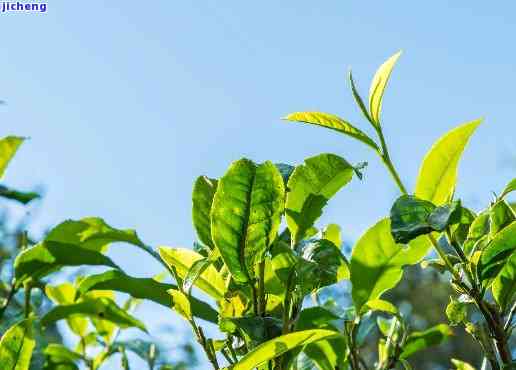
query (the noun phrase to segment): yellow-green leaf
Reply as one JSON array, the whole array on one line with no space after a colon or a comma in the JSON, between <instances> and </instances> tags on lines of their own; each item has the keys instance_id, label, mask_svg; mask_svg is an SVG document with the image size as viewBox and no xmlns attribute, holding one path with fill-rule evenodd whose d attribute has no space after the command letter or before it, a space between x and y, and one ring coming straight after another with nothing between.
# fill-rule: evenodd
<instances>
[{"instance_id":1,"label":"yellow-green leaf","mask_svg":"<svg viewBox=\"0 0 516 370\"><path fill-rule=\"evenodd\" d=\"M239 362L231 367L231 370L250 370L291 350L297 347L302 346L319 341L320 340L341 337L339 333L331 330L317 329L311 329L283 335L268 341L258 346L253 350L245 355Z\"/></svg>"},{"instance_id":2,"label":"yellow-green leaf","mask_svg":"<svg viewBox=\"0 0 516 370\"><path fill-rule=\"evenodd\" d=\"M456 186L459 160L470 138L478 126L482 121L478 119L457 127L448 132L437 141L434 144L425 157L420 168L415 189L415 196L422 199L430 201L436 205L441 205L450 200Z\"/></svg>"},{"instance_id":3,"label":"yellow-green leaf","mask_svg":"<svg viewBox=\"0 0 516 370\"><path fill-rule=\"evenodd\" d=\"M515 178L509 182L502 192L501 196L500 194L500 199L505 197L505 196L514 191L516 191L516 178Z\"/></svg>"},{"instance_id":4,"label":"yellow-green leaf","mask_svg":"<svg viewBox=\"0 0 516 370\"><path fill-rule=\"evenodd\" d=\"M62 284L53 286L47 284L45 287L45 293L50 300L59 305L67 304L71 304L75 302L76 292L76 288L70 283L67 282ZM82 337L86 333L88 322L85 318L75 315L67 318L67 322L69 326L72 331Z\"/></svg>"},{"instance_id":5,"label":"yellow-green leaf","mask_svg":"<svg viewBox=\"0 0 516 370\"><path fill-rule=\"evenodd\" d=\"M401 54L401 50L388 59L379 67L374 76L370 86L369 95L369 105L370 115L374 123L378 126L380 126L380 117L382 106L382 102L385 89L390 77L392 71L397 61Z\"/></svg>"},{"instance_id":6,"label":"yellow-green leaf","mask_svg":"<svg viewBox=\"0 0 516 370\"><path fill-rule=\"evenodd\" d=\"M204 258L203 256L190 249L182 248L163 247L159 247L159 253L162 259L171 267L175 268L179 276L184 279L191 267L195 262ZM213 265L209 265L194 282L197 287L217 300L223 298L225 291L225 284L223 278Z\"/></svg>"},{"instance_id":7,"label":"yellow-green leaf","mask_svg":"<svg viewBox=\"0 0 516 370\"><path fill-rule=\"evenodd\" d=\"M513 298L516 293L516 252L513 252L511 256L507 257L507 258L502 268L494 280L492 285L492 289L493 297L504 311L511 302L512 302Z\"/></svg>"},{"instance_id":8,"label":"yellow-green leaf","mask_svg":"<svg viewBox=\"0 0 516 370\"><path fill-rule=\"evenodd\" d=\"M15 370L28 370L33 351L35 347L35 342L33 330L33 318L28 318L14 325L5 332L0 341L0 364L2 369Z\"/></svg>"},{"instance_id":9,"label":"yellow-green leaf","mask_svg":"<svg viewBox=\"0 0 516 370\"><path fill-rule=\"evenodd\" d=\"M354 138L362 142L377 151L379 151L379 148L375 141L362 131L354 126L350 123L335 115L321 112L298 112L287 115L284 119L288 121L306 123L331 129Z\"/></svg>"},{"instance_id":10,"label":"yellow-green leaf","mask_svg":"<svg viewBox=\"0 0 516 370\"><path fill-rule=\"evenodd\" d=\"M211 235L211 224L210 215L213 198L217 188L218 181L215 179L211 179L205 176L199 176L194 185L192 195L192 212L193 224L199 239L203 244L211 248L214 246Z\"/></svg>"},{"instance_id":11,"label":"yellow-green leaf","mask_svg":"<svg viewBox=\"0 0 516 370\"><path fill-rule=\"evenodd\" d=\"M370 310L373 311L377 311L384 312L389 314L396 315L398 312L397 308L391 303L385 300L379 299L375 299L367 301L362 309L365 312Z\"/></svg>"},{"instance_id":12,"label":"yellow-green leaf","mask_svg":"<svg viewBox=\"0 0 516 370\"><path fill-rule=\"evenodd\" d=\"M189 299L184 293L176 289L171 289L167 291L172 296L172 306L174 310L175 310L182 316L187 320L190 321L193 319L192 312Z\"/></svg>"},{"instance_id":13,"label":"yellow-green leaf","mask_svg":"<svg viewBox=\"0 0 516 370\"><path fill-rule=\"evenodd\" d=\"M12 136L8 136L0 140L0 179L2 178L5 171L9 163L16 153L19 147L26 138Z\"/></svg>"}]
</instances>

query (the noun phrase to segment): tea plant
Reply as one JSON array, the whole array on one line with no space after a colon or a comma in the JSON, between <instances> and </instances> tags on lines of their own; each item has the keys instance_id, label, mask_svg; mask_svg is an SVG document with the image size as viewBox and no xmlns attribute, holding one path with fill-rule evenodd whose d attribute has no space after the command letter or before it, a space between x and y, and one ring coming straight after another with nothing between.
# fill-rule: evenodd
<instances>
[{"instance_id":1,"label":"tea plant","mask_svg":"<svg viewBox=\"0 0 516 370\"><path fill-rule=\"evenodd\" d=\"M453 129L436 142L423 160L414 191L409 195L389 153L381 122L382 98L399 52L380 67L372 81L367 107L360 96L350 72L351 91L359 108L376 134L374 138L337 116L319 112L292 113L285 119L329 128L360 141L378 155L401 192L388 217L379 220L354 244L350 259L343 254L341 229L335 223L320 227L318 221L330 199L356 177L360 180L366 163L352 164L339 155L324 153L307 159L298 166L269 162L257 163L245 158L233 162L223 176L217 179L201 176L195 181L192 194L193 225L198 238L193 249L162 246L156 250L143 242L134 230L115 229L99 217L65 221L53 228L42 241L26 247L15 259L12 292L3 307L7 307L18 291L24 293L23 318L4 333L0 345L0 362L5 368L28 369L35 344L34 331L64 320L76 339L76 346L70 348L58 343L45 347L45 369L100 369L112 355L119 354L122 368L129 369L128 352L132 351L147 362L149 370L175 368L152 342L120 340L119 333L130 327L146 332L145 324L130 313L140 300L148 300L172 309L186 320L212 368L242 370L332 369L363 370L412 369L409 358L419 351L445 342L454 332L444 323L419 331L413 331L401 310L381 297L401 280L404 266L421 263L447 273L456 292L446 310L451 326L462 325L479 342L491 369L510 369L513 364L509 339L513 329L515 281L515 248L514 211L504 199L516 186L514 179L486 210L476 214L453 199L460 157L470 137L481 122L476 120ZM112 243L122 243L142 250L162 264L166 273L155 272L155 277L132 277L105 254ZM350 281L352 301L349 306L338 304L336 299L320 300L319 290L343 281ZM81 276L62 284L53 283L54 274L63 267L100 266L104 272ZM373 325L380 333L375 359L364 356L364 343L370 341ZM42 293L55 304L49 309L39 310L32 299L36 291ZM130 298L119 307L113 292L126 293ZM474 367L456 359L449 360L458 369L470 369ZM439 259L423 260L432 248L437 252Z\"/></svg>"}]
</instances>

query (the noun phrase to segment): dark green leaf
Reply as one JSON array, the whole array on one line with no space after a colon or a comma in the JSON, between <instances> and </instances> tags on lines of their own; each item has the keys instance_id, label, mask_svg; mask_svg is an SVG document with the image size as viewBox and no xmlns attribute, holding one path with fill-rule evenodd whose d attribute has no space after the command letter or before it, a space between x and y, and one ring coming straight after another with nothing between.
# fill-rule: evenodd
<instances>
[{"instance_id":1,"label":"dark green leaf","mask_svg":"<svg viewBox=\"0 0 516 370\"><path fill-rule=\"evenodd\" d=\"M395 241L399 243L407 243L417 237L417 236L427 234L433 231L428 222L429 217L435 209L435 207L432 203L415 197L410 195L403 195L397 199L391 209L390 214L392 235Z\"/></svg>"},{"instance_id":2,"label":"dark green leaf","mask_svg":"<svg viewBox=\"0 0 516 370\"><path fill-rule=\"evenodd\" d=\"M14 263L16 281L21 282L28 278L38 279L64 266L73 266L92 265L113 267L118 269L118 266L109 258L100 253L73 245L49 241L45 241L31 248L25 250L18 255Z\"/></svg>"},{"instance_id":3,"label":"dark green leaf","mask_svg":"<svg viewBox=\"0 0 516 370\"><path fill-rule=\"evenodd\" d=\"M511 256L507 258L500 271L494 280L492 286L492 290L493 296L495 300L500 306L503 312L513 300L516 293L516 252L513 252Z\"/></svg>"},{"instance_id":4,"label":"dark green leaf","mask_svg":"<svg viewBox=\"0 0 516 370\"><path fill-rule=\"evenodd\" d=\"M220 331L243 337L250 347L251 349L268 340L279 336L282 332L282 321L272 317L238 317L234 318L223 318L219 323Z\"/></svg>"},{"instance_id":5,"label":"dark green leaf","mask_svg":"<svg viewBox=\"0 0 516 370\"><path fill-rule=\"evenodd\" d=\"M224 176L220 179L217 191L214 198L211 214L212 238L232 276L237 282L245 283L254 277L254 265L263 259L265 253L276 237L284 207L284 188L283 179L277 168L270 162L266 162L260 165L256 165L248 159L242 159L233 163Z\"/></svg>"},{"instance_id":6,"label":"dark green leaf","mask_svg":"<svg viewBox=\"0 0 516 370\"><path fill-rule=\"evenodd\" d=\"M422 332L415 332L409 335L405 344L402 352L400 356L401 359L405 359L409 357L415 353L425 349L432 346L438 345L449 339L453 334L452 330L448 326L444 324L440 324Z\"/></svg>"},{"instance_id":7,"label":"dark green leaf","mask_svg":"<svg viewBox=\"0 0 516 370\"><path fill-rule=\"evenodd\" d=\"M40 198L40 194L39 194L35 192L25 192L19 191L15 189L9 188L3 185L0 185L0 197L3 197L8 199L15 200L23 204L27 204L33 200L39 198Z\"/></svg>"},{"instance_id":8,"label":"dark green leaf","mask_svg":"<svg viewBox=\"0 0 516 370\"><path fill-rule=\"evenodd\" d=\"M72 315L84 315L93 318L110 322L117 325L122 328L136 327L146 332L144 324L117 306L115 302L108 298L88 298L78 303L64 305L60 305L55 307L42 317L41 322L42 325L47 326L53 323L66 318Z\"/></svg>"},{"instance_id":9,"label":"dark green leaf","mask_svg":"<svg viewBox=\"0 0 516 370\"><path fill-rule=\"evenodd\" d=\"M487 246L482 253L481 260L481 277L484 279L496 276L503 266L507 261L509 256L516 250L516 221L514 221L497 234Z\"/></svg>"},{"instance_id":10,"label":"dark green leaf","mask_svg":"<svg viewBox=\"0 0 516 370\"><path fill-rule=\"evenodd\" d=\"M514 212L510 206L503 200L499 200L494 204L490 207L489 211L490 223L489 221L490 228L489 232L490 238L494 238L498 232L516 220L516 216Z\"/></svg>"},{"instance_id":11,"label":"dark green leaf","mask_svg":"<svg viewBox=\"0 0 516 370\"><path fill-rule=\"evenodd\" d=\"M126 293L136 298L150 300L166 307L170 307L171 299L167 291L171 289L177 289L176 285L162 283L150 278L137 278L129 276L118 270L111 270L100 274L91 275L82 280L77 289L79 294L83 295L92 290L111 290ZM213 323L217 323L217 312L207 304L193 297L190 298L193 314L198 317Z\"/></svg>"}]
</instances>

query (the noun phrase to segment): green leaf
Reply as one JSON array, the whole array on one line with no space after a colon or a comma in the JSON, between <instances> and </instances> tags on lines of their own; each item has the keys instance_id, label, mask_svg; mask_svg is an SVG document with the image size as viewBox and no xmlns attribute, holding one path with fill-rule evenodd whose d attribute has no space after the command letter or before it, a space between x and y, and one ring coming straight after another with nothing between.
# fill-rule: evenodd
<instances>
[{"instance_id":1,"label":"green leaf","mask_svg":"<svg viewBox=\"0 0 516 370\"><path fill-rule=\"evenodd\" d=\"M428 222L428 218L435 209L435 207L431 202L420 199L410 195L403 195L397 199L393 205L390 212L391 228L392 235L395 241L401 243L407 243L418 236L430 233L432 229Z\"/></svg>"},{"instance_id":2,"label":"green leaf","mask_svg":"<svg viewBox=\"0 0 516 370\"><path fill-rule=\"evenodd\" d=\"M452 364L455 366L456 370L475 370L475 368L473 366L466 362L459 360L455 359L451 359Z\"/></svg>"},{"instance_id":3,"label":"green leaf","mask_svg":"<svg viewBox=\"0 0 516 370\"><path fill-rule=\"evenodd\" d=\"M79 220L68 220L63 222L52 229L44 240L77 245L83 248L92 250L105 252L110 243L117 242L125 242L140 247L146 246L139 238L135 231L131 229L121 230L123 229L116 229L107 224L102 218L90 217Z\"/></svg>"},{"instance_id":4,"label":"green leaf","mask_svg":"<svg viewBox=\"0 0 516 370\"><path fill-rule=\"evenodd\" d=\"M2 365L2 369L15 370L28 370L29 368L32 355L36 343L34 338L33 323L33 317L22 321L14 325L5 332L0 341L0 364Z\"/></svg>"},{"instance_id":5,"label":"green leaf","mask_svg":"<svg viewBox=\"0 0 516 370\"><path fill-rule=\"evenodd\" d=\"M486 278L497 274L505 263L510 255L513 254L516 249L516 221L514 221L497 234L487 246L482 253L481 260L481 277L485 279Z\"/></svg>"},{"instance_id":6,"label":"green leaf","mask_svg":"<svg viewBox=\"0 0 516 370\"><path fill-rule=\"evenodd\" d=\"M516 220L516 216L514 212L510 206L503 200L499 200L489 208L489 224L490 228L489 232L490 238L495 238L496 234L511 223Z\"/></svg>"},{"instance_id":7,"label":"green leaf","mask_svg":"<svg viewBox=\"0 0 516 370\"><path fill-rule=\"evenodd\" d=\"M405 359L409 357L415 353L428 348L432 346L438 345L444 342L449 339L449 337L453 335L453 331L445 324L439 324L425 331L421 332L415 332L409 335L405 344L402 352L399 359Z\"/></svg>"},{"instance_id":8,"label":"green leaf","mask_svg":"<svg viewBox=\"0 0 516 370\"><path fill-rule=\"evenodd\" d=\"M509 256L498 274L494 280L492 286L492 290L493 296L495 300L499 305L503 311L510 305L516 292L516 252L513 252L511 256Z\"/></svg>"},{"instance_id":9,"label":"green leaf","mask_svg":"<svg viewBox=\"0 0 516 370\"><path fill-rule=\"evenodd\" d=\"M299 284L303 293L307 293L338 282L345 279L349 279L349 266L347 261L338 248L331 242L322 238L321 240L311 240L304 242L300 245L301 253L301 257L296 266L297 276Z\"/></svg>"},{"instance_id":10,"label":"green leaf","mask_svg":"<svg viewBox=\"0 0 516 370\"><path fill-rule=\"evenodd\" d=\"M233 370L247 370L252 369L289 351L297 347L302 346L319 341L320 340L341 337L339 333L331 330L316 329L300 331L280 336L262 344L242 357L240 361L231 368Z\"/></svg>"},{"instance_id":11,"label":"green leaf","mask_svg":"<svg viewBox=\"0 0 516 370\"><path fill-rule=\"evenodd\" d=\"M192 321L193 317L189 299L184 293L176 289L169 289L168 292L172 298L172 308L182 316L188 321Z\"/></svg>"},{"instance_id":12,"label":"green leaf","mask_svg":"<svg viewBox=\"0 0 516 370\"><path fill-rule=\"evenodd\" d=\"M505 196L514 191L516 191L516 177L509 182L502 192L502 193L499 198L500 199L504 198Z\"/></svg>"},{"instance_id":13,"label":"green leaf","mask_svg":"<svg viewBox=\"0 0 516 370\"><path fill-rule=\"evenodd\" d=\"M220 179L218 188L214 198L211 214L212 238L232 276L236 282L243 283L247 282L254 277L254 265L263 259L265 253L276 237L284 207L284 196L285 190L282 176L276 167L270 162L257 165L246 158L232 163L225 175Z\"/></svg>"},{"instance_id":14,"label":"green leaf","mask_svg":"<svg viewBox=\"0 0 516 370\"><path fill-rule=\"evenodd\" d=\"M385 89L392 71L398 59L401 54L401 50L388 59L379 67L374 76L370 86L369 95L369 109L372 120L379 128L380 125L380 117L382 106L382 102Z\"/></svg>"},{"instance_id":15,"label":"green leaf","mask_svg":"<svg viewBox=\"0 0 516 370\"><path fill-rule=\"evenodd\" d=\"M197 261L205 260L203 256L189 249L183 248L174 248L161 246L163 247L159 247L159 253L161 257L171 268L175 268L181 279L185 279L185 278L192 267ZM217 300L223 298L225 291L225 284L222 276L213 265L210 265L205 268L195 281L195 285L209 295Z\"/></svg>"},{"instance_id":16,"label":"green leaf","mask_svg":"<svg viewBox=\"0 0 516 370\"><path fill-rule=\"evenodd\" d=\"M292 236L293 245L298 243L321 215L322 211L328 200L350 181L353 175L353 167L344 159L338 156L331 154L323 154L306 159L304 164L297 166L290 178L288 184L288 190L286 204L286 214L287 224Z\"/></svg>"},{"instance_id":17,"label":"green leaf","mask_svg":"<svg viewBox=\"0 0 516 370\"><path fill-rule=\"evenodd\" d=\"M471 136L482 121L479 119L462 125L455 128L448 132L437 141L433 145L425 157L420 168L415 189L415 195L422 199L430 201L436 205L440 205L450 200L456 186L459 161L466 146Z\"/></svg>"},{"instance_id":18,"label":"green leaf","mask_svg":"<svg viewBox=\"0 0 516 370\"><path fill-rule=\"evenodd\" d=\"M113 267L118 269L118 266L109 258L98 252L78 247L73 245L49 241L45 241L31 248L25 250L18 255L14 263L15 277L18 282L21 282L28 278L38 279L64 266L75 266L92 265Z\"/></svg>"},{"instance_id":19,"label":"green leaf","mask_svg":"<svg viewBox=\"0 0 516 370\"><path fill-rule=\"evenodd\" d=\"M367 120L372 123L373 122L365 105L357 89L353 78L352 71L350 70L348 75L351 88L352 92L352 94L355 100L361 111Z\"/></svg>"},{"instance_id":20,"label":"green leaf","mask_svg":"<svg viewBox=\"0 0 516 370\"><path fill-rule=\"evenodd\" d=\"M61 344L51 343L43 351L45 355L51 357L53 362L59 362L63 361L67 362L71 362L73 363L80 360L84 360L84 357L80 354L69 349Z\"/></svg>"},{"instance_id":21,"label":"green leaf","mask_svg":"<svg viewBox=\"0 0 516 370\"><path fill-rule=\"evenodd\" d=\"M162 283L150 278L137 278L129 276L119 270L111 270L100 274L90 275L81 281L77 289L79 295L85 295L87 292L95 290L105 290L116 291L128 294L135 298L150 300L166 307L170 307L170 295L166 292L171 289L177 289L176 285ZM217 323L217 312L207 304L191 296L190 300L193 313L195 316L213 323Z\"/></svg>"},{"instance_id":22,"label":"green leaf","mask_svg":"<svg viewBox=\"0 0 516 370\"><path fill-rule=\"evenodd\" d=\"M280 336L282 332L282 321L276 318L270 317L236 317L232 318L222 318L219 324L220 331L239 336L244 339L250 348L251 350L260 344L272 338Z\"/></svg>"},{"instance_id":23,"label":"green leaf","mask_svg":"<svg viewBox=\"0 0 516 370\"><path fill-rule=\"evenodd\" d=\"M0 140L0 179L2 178L7 167L9 163L16 153L19 147L26 138L21 137L9 136Z\"/></svg>"},{"instance_id":24,"label":"green leaf","mask_svg":"<svg viewBox=\"0 0 516 370\"><path fill-rule=\"evenodd\" d=\"M211 228L210 213L214 196L217 189L218 180L214 179L211 179L205 176L199 176L196 181L193 188L192 199L192 212L193 224L199 239L203 244L213 249L214 246L211 235Z\"/></svg>"},{"instance_id":25,"label":"green leaf","mask_svg":"<svg viewBox=\"0 0 516 370\"><path fill-rule=\"evenodd\" d=\"M342 246L342 242L341 229L339 225L335 224L328 224L322 231L322 239L325 239L331 241L335 246L339 248Z\"/></svg>"},{"instance_id":26,"label":"green leaf","mask_svg":"<svg viewBox=\"0 0 516 370\"><path fill-rule=\"evenodd\" d=\"M364 313L370 310L373 311L378 311L390 314L395 316L398 312L397 308L391 303L385 300L379 299L374 299L365 303L365 304L362 309Z\"/></svg>"},{"instance_id":27,"label":"green leaf","mask_svg":"<svg viewBox=\"0 0 516 370\"><path fill-rule=\"evenodd\" d=\"M71 284L67 282L59 285L53 286L47 284L45 287L45 293L50 300L57 304L71 304L75 302L76 292L76 288ZM67 318L67 322L71 330L75 333L80 336L84 336L86 333L88 322L85 318L78 316L75 316Z\"/></svg>"},{"instance_id":28,"label":"green leaf","mask_svg":"<svg viewBox=\"0 0 516 370\"><path fill-rule=\"evenodd\" d=\"M71 316L72 315L84 315L91 318L108 321L122 328L136 327L145 332L147 332L143 323L126 312L117 306L113 300L108 298L88 298L80 302L72 304L61 305L57 306L52 309L42 317L41 322L42 326L47 326L53 323Z\"/></svg>"},{"instance_id":29,"label":"green leaf","mask_svg":"<svg viewBox=\"0 0 516 370\"><path fill-rule=\"evenodd\" d=\"M19 191L15 189L9 188L3 185L0 185L0 197L3 197L7 199L15 200L23 204L27 204L33 200L41 197L39 194L35 192L25 192Z\"/></svg>"},{"instance_id":30,"label":"green leaf","mask_svg":"<svg viewBox=\"0 0 516 370\"><path fill-rule=\"evenodd\" d=\"M279 171L282 176L285 187L286 186L290 177L295 169L295 167L291 165L283 163L275 163L275 165Z\"/></svg>"},{"instance_id":31,"label":"green leaf","mask_svg":"<svg viewBox=\"0 0 516 370\"><path fill-rule=\"evenodd\" d=\"M450 322L450 325L454 326L458 325L462 323L466 320L467 316L467 303L459 301L450 296L450 301L446 308L445 312Z\"/></svg>"},{"instance_id":32,"label":"green leaf","mask_svg":"<svg viewBox=\"0 0 516 370\"><path fill-rule=\"evenodd\" d=\"M367 231L358 241L353 249L350 265L352 289L352 299L358 312L366 302L379 298L384 292L394 287L400 280L403 272L402 267L406 265L417 263L429 251L426 241L419 238L415 239L407 246L396 244L391 234L389 219L382 219Z\"/></svg>"},{"instance_id":33,"label":"green leaf","mask_svg":"<svg viewBox=\"0 0 516 370\"><path fill-rule=\"evenodd\" d=\"M348 122L335 115L321 112L297 112L288 115L283 119L288 121L306 123L331 129L356 139L362 142L378 152L380 149L373 139L372 139L365 133Z\"/></svg>"}]
</instances>

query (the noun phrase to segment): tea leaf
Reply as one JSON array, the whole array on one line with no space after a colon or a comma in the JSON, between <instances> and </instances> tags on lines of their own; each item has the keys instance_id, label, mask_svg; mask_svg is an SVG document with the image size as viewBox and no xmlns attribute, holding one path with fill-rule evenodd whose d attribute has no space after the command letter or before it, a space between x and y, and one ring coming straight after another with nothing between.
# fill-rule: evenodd
<instances>
[{"instance_id":1,"label":"tea leaf","mask_svg":"<svg viewBox=\"0 0 516 370\"><path fill-rule=\"evenodd\" d=\"M106 266L115 268L119 268L111 259L98 252L78 247L74 245L49 241L45 241L31 248L25 250L18 255L14 263L16 281L21 282L28 278L38 279L65 266L76 266L89 265Z\"/></svg>"},{"instance_id":2,"label":"tea leaf","mask_svg":"<svg viewBox=\"0 0 516 370\"><path fill-rule=\"evenodd\" d=\"M432 346L438 345L444 342L449 339L449 337L453 335L453 331L445 324L439 324L425 331L421 332L415 332L409 335L405 344L402 352L400 356L401 359L405 359L409 357L415 353L428 348Z\"/></svg>"},{"instance_id":3,"label":"tea leaf","mask_svg":"<svg viewBox=\"0 0 516 370\"><path fill-rule=\"evenodd\" d=\"M459 301L450 296L450 301L446 308L445 312L451 325L454 326L458 325L465 321L467 317L467 303Z\"/></svg>"},{"instance_id":4,"label":"tea leaf","mask_svg":"<svg viewBox=\"0 0 516 370\"><path fill-rule=\"evenodd\" d=\"M456 370L475 370L475 368L471 365L463 361L462 361L455 359L451 359L452 364L455 366Z\"/></svg>"},{"instance_id":5,"label":"tea leaf","mask_svg":"<svg viewBox=\"0 0 516 370\"><path fill-rule=\"evenodd\" d=\"M7 167L9 163L12 159L16 153L19 147L23 142L26 138L13 136L9 136L0 140L0 179L2 178Z\"/></svg>"},{"instance_id":6,"label":"tea leaf","mask_svg":"<svg viewBox=\"0 0 516 370\"><path fill-rule=\"evenodd\" d=\"M331 129L356 139L362 142L378 152L380 149L373 139L372 139L365 133L348 122L335 115L319 112L297 112L288 115L283 119L288 121L306 123Z\"/></svg>"},{"instance_id":7,"label":"tea leaf","mask_svg":"<svg viewBox=\"0 0 516 370\"><path fill-rule=\"evenodd\" d=\"M329 199L351 180L353 175L353 167L344 159L338 156L331 154L322 154L317 156L306 159L304 164L297 166L288 183L288 190L286 204L286 214L287 224L292 236L292 241L293 245L297 244L305 235L322 213L323 208Z\"/></svg>"},{"instance_id":8,"label":"tea leaf","mask_svg":"<svg viewBox=\"0 0 516 370\"><path fill-rule=\"evenodd\" d=\"M90 291L97 290L107 290L116 291L128 294L135 298L142 299L146 299L169 308L170 306L170 295L166 292L171 289L177 289L176 285L162 283L150 278L137 278L127 275L119 270L110 270L103 273L94 275L90 275L81 281L77 289L79 296L83 295ZM217 323L217 312L210 306L206 303L195 298L190 298L193 315L213 323Z\"/></svg>"},{"instance_id":9,"label":"tea leaf","mask_svg":"<svg viewBox=\"0 0 516 370\"><path fill-rule=\"evenodd\" d=\"M382 106L383 96L392 71L397 61L401 54L401 50L388 59L379 67L374 76L370 86L369 95L369 108L370 116L375 124L379 127L380 125L380 117Z\"/></svg>"},{"instance_id":10,"label":"tea leaf","mask_svg":"<svg viewBox=\"0 0 516 370\"><path fill-rule=\"evenodd\" d=\"M327 339L341 337L339 333L331 330L317 329L312 329L310 330L300 331L280 336L270 340L260 345L240 359L240 361L232 367L232 370L248 370L256 367L283 354L288 351L297 347L306 345L323 339Z\"/></svg>"},{"instance_id":11,"label":"tea leaf","mask_svg":"<svg viewBox=\"0 0 516 370\"><path fill-rule=\"evenodd\" d=\"M67 282L62 284L53 286L49 285L45 285L45 293L50 300L57 304L70 304L75 302L76 294L76 290L74 286ZM87 330L88 322L85 318L78 316L73 316L66 319L69 326L72 331L80 336L85 335Z\"/></svg>"},{"instance_id":12,"label":"tea leaf","mask_svg":"<svg viewBox=\"0 0 516 370\"><path fill-rule=\"evenodd\" d=\"M214 197L211 215L212 238L232 276L238 283L245 283L254 277L254 265L263 259L264 254L276 237L284 207L284 196L285 190L282 176L276 167L270 162L257 165L247 159L243 159L233 162L226 174L220 179L217 191Z\"/></svg>"},{"instance_id":13,"label":"tea leaf","mask_svg":"<svg viewBox=\"0 0 516 370\"><path fill-rule=\"evenodd\" d=\"M352 296L355 307L358 312L366 302L379 298L384 292L394 287L401 280L403 266L416 263L425 255L428 249L427 242L419 238L415 239L406 247L400 244L396 244L391 234L389 219L382 219L365 233L354 246L350 263L352 290Z\"/></svg>"},{"instance_id":14,"label":"tea leaf","mask_svg":"<svg viewBox=\"0 0 516 370\"><path fill-rule=\"evenodd\" d=\"M213 249L214 246L211 235L211 227L210 214L214 195L217 189L218 180L214 179L211 179L205 176L199 176L196 181L193 188L192 199L192 212L193 224L199 239L203 244Z\"/></svg>"},{"instance_id":15,"label":"tea leaf","mask_svg":"<svg viewBox=\"0 0 516 370\"><path fill-rule=\"evenodd\" d=\"M189 249L183 248L174 248L161 246L163 247L159 247L159 253L162 259L171 267L175 268L181 279L185 279L194 264L205 259L203 256ZM197 287L217 300L221 299L224 295L225 291L225 285L224 280L220 274L213 265L210 265L205 268L195 281Z\"/></svg>"},{"instance_id":16,"label":"tea leaf","mask_svg":"<svg viewBox=\"0 0 516 370\"><path fill-rule=\"evenodd\" d=\"M495 236L492 240L485 248L482 253L481 260L481 277L484 279L497 274L508 260L508 256L514 253L516 249L516 221L513 221L510 225L506 227Z\"/></svg>"},{"instance_id":17,"label":"tea leaf","mask_svg":"<svg viewBox=\"0 0 516 370\"><path fill-rule=\"evenodd\" d=\"M115 324L122 328L136 327L145 332L146 332L144 324L117 306L113 299L101 297L103 298L88 298L78 303L62 305L57 306L52 309L42 317L41 322L42 326L47 326L55 322L69 317L72 315L83 315L95 319L103 320Z\"/></svg>"},{"instance_id":18,"label":"tea leaf","mask_svg":"<svg viewBox=\"0 0 516 370\"><path fill-rule=\"evenodd\" d=\"M172 298L172 308L176 311L188 321L191 321L193 318L192 312L190 304L188 297L182 292L176 289L171 289L167 291Z\"/></svg>"},{"instance_id":19,"label":"tea leaf","mask_svg":"<svg viewBox=\"0 0 516 370\"><path fill-rule=\"evenodd\" d=\"M364 116L368 121L369 122L373 123L372 118L371 118L362 98L361 97L357 89L353 78L352 71L350 70L348 75L351 88L353 97L354 97L355 101L359 107Z\"/></svg>"},{"instance_id":20,"label":"tea leaf","mask_svg":"<svg viewBox=\"0 0 516 370\"><path fill-rule=\"evenodd\" d=\"M451 130L441 137L432 147L425 157L420 168L415 189L415 196L425 200L431 201L434 205L440 205L450 200L456 186L459 161L466 146L471 136L481 122L480 119L465 124Z\"/></svg>"},{"instance_id":21,"label":"tea leaf","mask_svg":"<svg viewBox=\"0 0 516 370\"><path fill-rule=\"evenodd\" d=\"M7 199L15 200L23 204L27 204L33 200L40 198L40 194L33 192L24 192L1 185L0 186L0 197L3 197Z\"/></svg>"},{"instance_id":22,"label":"tea leaf","mask_svg":"<svg viewBox=\"0 0 516 370\"><path fill-rule=\"evenodd\" d=\"M0 364L2 365L2 369L25 370L29 369L32 354L36 344L34 337L33 326L33 317L22 321L9 328L3 335L0 341Z\"/></svg>"},{"instance_id":23,"label":"tea leaf","mask_svg":"<svg viewBox=\"0 0 516 370\"><path fill-rule=\"evenodd\" d=\"M493 296L495 300L500 306L503 312L512 301L513 298L516 293L516 254L514 251L512 255L507 258L502 268L494 280L492 286L492 290Z\"/></svg>"},{"instance_id":24,"label":"tea leaf","mask_svg":"<svg viewBox=\"0 0 516 370\"><path fill-rule=\"evenodd\" d=\"M514 191L516 191L516 178L515 178L509 182L502 192L502 193L499 198L500 199L504 198L505 196Z\"/></svg>"}]
</instances>

